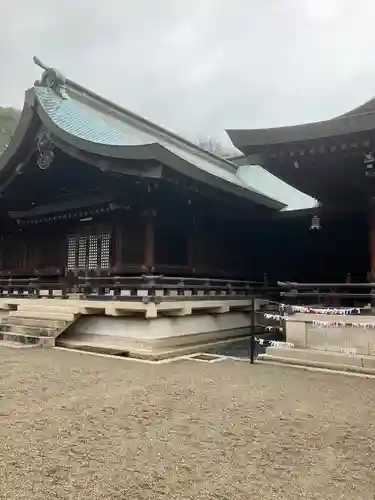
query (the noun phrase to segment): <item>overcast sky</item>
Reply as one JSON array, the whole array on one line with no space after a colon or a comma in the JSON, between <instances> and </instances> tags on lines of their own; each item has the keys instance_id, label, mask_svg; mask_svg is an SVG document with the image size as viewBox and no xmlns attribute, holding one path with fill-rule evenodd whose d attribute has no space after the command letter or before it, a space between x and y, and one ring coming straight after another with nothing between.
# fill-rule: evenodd
<instances>
[{"instance_id":1,"label":"overcast sky","mask_svg":"<svg viewBox=\"0 0 375 500\"><path fill-rule=\"evenodd\" d=\"M188 137L209 136L222 137L224 128L247 128L277 126L324 119L347 111L375 95L375 0L57 0L1 0L0 61L0 104L22 107L24 91L41 73L32 63L32 56L36 55L49 65L58 68L68 77L127 108Z\"/></svg>"}]
</instances>

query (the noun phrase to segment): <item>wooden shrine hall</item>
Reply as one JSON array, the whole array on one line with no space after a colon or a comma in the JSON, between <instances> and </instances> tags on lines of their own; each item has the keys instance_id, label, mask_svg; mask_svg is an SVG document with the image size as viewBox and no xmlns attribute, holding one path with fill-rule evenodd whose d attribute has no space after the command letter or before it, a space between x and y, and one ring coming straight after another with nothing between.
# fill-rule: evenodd
<instances>
[{"instance_id":1,"label":"wooden shrine hall","mask_svg":"<svg viewBox=\"0 0 375 500\"><path fill-rule=\"evenodd\" d=\"M280 280L317 281L344 281L348 274L356 280L364 280L369 271L375 272L375 223L372 206L374 182L375 100L339 117L324 122L265 130L228 130L232 142L244 155L238 159L225 160L97 95L35 59L36 63L44 70L40 79L26 92L23 110L17 130L0 160L0 279L41 277L45 280L60 280L82 276L133 276L142 274L263 281L265 274L271 283ZM291 209L288 204L295 194L282 198L239 173L245 164L251 175L254 164L271 173L280 185L286 183L318 201L311 208Z\"/></svg>"},{"instance_id":2,"label":"wooden shrine hall","mask_svg":"<svg viewBox=\"0 0 375 500\"><path fill-rule=\"evenodd\" d=\"M56 70L44 67L43 76L27 92L19 125L11 142L0 159L1 218L0 271L3 276L42 276L52 278L91 273L98 275L130 275L149 273L183 276L244 277L251 274L248 259L249 236L246 229L254 217L266 217L285 205L253 189L236 174L236 165L207 152L182 138L108 101L66 78Z\"/></svg>"},{"instance_id":3,"label":"wooden shrine hall","mask_svg":"<svg viewBox=\"0 0 375 500\"><path fill-rule=\"evenodd\" d=\"M60 346L139 356L174 356L215 343L247 336L259 326L257 312L279 290L272 286L278 281L325 282L363 281L375 271L375 218L373 214L375 118L375 100L341 117L319 123L264 130L229 130L228 135L243 155L230 160L219 157L84 88L34 58L35 63L44 70L40 78L26 92L22 114L16 132L0 159L0 340L48 346ZM57 300L33 300L44 296Z\"/></svg>"}]
</instances>

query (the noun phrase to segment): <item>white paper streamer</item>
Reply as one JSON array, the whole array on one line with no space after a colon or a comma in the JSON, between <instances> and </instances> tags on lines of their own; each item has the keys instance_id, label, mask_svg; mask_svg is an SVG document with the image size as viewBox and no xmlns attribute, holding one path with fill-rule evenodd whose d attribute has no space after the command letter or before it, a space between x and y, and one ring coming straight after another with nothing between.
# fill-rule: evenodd
<instances>
[{"instance_id":1,"label":"white paper streamer","mask_svg":"<svg viewBox=\"0 0 375 500\"><path fill-rule=\"evenodd\" d=\"M280 307L283 312L286 308L290 308L294 312L310 313L314 314L329 315L339 315L343 316L354 315L360 315L361 309L359 308L314 308L302 306L291 306L284 304L280 304ZM369 322L353 321L349 322L345 321L333 321L315 320L311 322L314 328L345 328L349 327L356 328L375 328L375 322ZM281 314L277 314L265 313L263 318L278 321L288 321L288 317ZM266 330L270 330L274 328L282 332L284 328L272 326L265 326Z\"/></svg>"},{"instance_id":2,"label":"white paper streamer","mask_svg":"<svg viewBox=\"0 0 375 500\"><path fill-rule=\"evenodd\" d=\"M294 348L294 344L290 343L291 342L274 341L270 341L270 346L272 347L289 348Z\"/></svg>"},{"instance_id":3,"label":"white paper streamer","mask_svg":"<svg viewBox=\"0 0 375 500\"><path fill-rule=\"evenodd\" d=\"M313 327L320 328L328 328L326 327L333 328L349 327L358 328L375 328L375 322L354 322L332 321L321 321L317 320L312 322L313 326Z\"/></svg>"},{"instance_id":4,"label":"white paper streamer","mask_svg":"<svg viewBox=\"0 0 375 500\"><path fill-rule=\"evenodd\" d=\"M356 348L341 348L341 352L346 354L350 356L356 356L357 350L356 352Z\"/></svg>"},{"instance_id":5,"label":"white paper streamer","mask_svg":"<svg viewBox=\"0 0 375 500\"><path fill-rule=\"evenodd\" d=\"M309 313L327 315L349 315L360 314L361 308L315 308L303 306L280 304L281 309L289 308L294 312Z\"/></svg>"},{"instance_id":6,"label":"white paper streamer","mask_svg":"<svg viewBox=\"0 0 375 500\"><path fill-rule=\"evenodd\" d=\"M274 326L267 325L265 328L266 331L270 331L275 330L275 329L279 331L283 331L283 328L282 327Z\"/></svg>"},{"instance_id":7,"label":"white paper streamer","mask_svg":"<svg viewBox=\"0 0 375 500\"><path fill-rule=\"evenodd\" d=\"M264 316L267 319L278 320L280 321L286 319L285 316L278 314L273 314L265 313Z\"/></svg>"},{"instance_id":8,"label":"white paper streamer","mask_svg":"<svg viewBox=\"0 0 375 500\"><path fill-rule=\"evenodd\" d=\"M267 344L272 347L281 347L294 348L294 344L293 344L289 342L285 342L279 341L269 340L261 338L255 338L255 341L259 343L259 344L263 346L263 345Z\"/></svg>"}]
</instances>

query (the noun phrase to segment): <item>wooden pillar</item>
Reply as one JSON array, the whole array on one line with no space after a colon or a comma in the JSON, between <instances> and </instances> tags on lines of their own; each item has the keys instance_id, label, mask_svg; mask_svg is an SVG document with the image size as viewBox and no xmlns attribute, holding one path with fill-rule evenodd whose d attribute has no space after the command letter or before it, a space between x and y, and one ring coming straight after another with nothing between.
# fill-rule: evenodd
<instances>
[{"instance_id":1,"label":"wooden pillar","mask_svg":"<svg viewBox=\"0 0 375 500\"><path fill-rule=\"evenodd\" d=\"M156 211L152 210L148 210L145 214L145 247L144 264L148 271L152 272L155 262L155 225L154 218L155 220Z\"/></svg>"},{"instance_id":2,"label":"wooden pillar","mask_svg":"<svg viewBox=\"0 0 375 500\"><path fill-rule=\"evenodd\" d=\"M123 266L124 266L123 257L123 242L124 238L123 223L119 220L116 225L115 236L115 244L114 267L115 271L120 272Z\"/></svg>"},{"instance_id":3,"label":"wooden pillar","mask_svg":"<svg viewBox=\"0 0 375 500\"><path fill-rule=\"evenodd\" d=\"M371 206L371 210L369 220L370 221L369 226L369 263L370 281L374 282L375 276L375 207Z\"/></svg>"},{"instance_id":4,"label":"wooden pillar","mask_svg":"<svg viewBox=\"0 0 375 500\"><path fill-rule=\"evenodd\" d=\"M195 231L196 230L195 225L195 218L193 218L190 225L189 230L187 237L187 263L188 267L191 272L194 272L194 268L195 260L194 256Z\"/></svg>"}]
</instances>

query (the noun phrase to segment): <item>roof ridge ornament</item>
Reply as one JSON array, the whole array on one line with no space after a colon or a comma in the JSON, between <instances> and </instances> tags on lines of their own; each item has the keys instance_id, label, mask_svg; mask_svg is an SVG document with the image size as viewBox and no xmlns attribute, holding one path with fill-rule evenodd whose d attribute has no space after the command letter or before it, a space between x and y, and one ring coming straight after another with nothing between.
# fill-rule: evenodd
<instances>
[{"instance_id":1,"label":"roof ridge ornament","mask_svg":"<svg viewBox=\"0 0 375 500\"><path fill-rule=\"evenodd\" d=\"M50 88L60 96L60 97L67 98L65 90L66 80L65 76L58 70L54 68L49 67L42 62L37 56L33 56L33 60L35 64L44 70L41 76L40 80L35 80L34 86Z\"/></svg>"}]
</instances>

